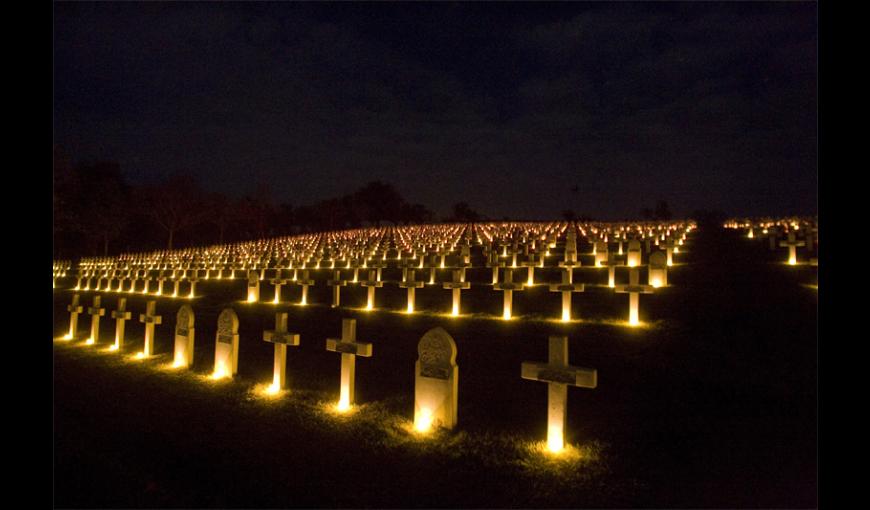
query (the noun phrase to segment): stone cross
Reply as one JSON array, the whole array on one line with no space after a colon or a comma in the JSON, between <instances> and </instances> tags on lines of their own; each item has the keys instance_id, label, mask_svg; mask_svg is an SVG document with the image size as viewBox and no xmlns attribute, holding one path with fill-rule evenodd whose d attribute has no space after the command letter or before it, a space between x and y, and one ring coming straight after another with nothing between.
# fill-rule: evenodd
<instances>
[{"instance_id":1,"label":"stone cross","mask_svg":"<svg viewBox=\"0 0 870 510\"><path fill-rule=\"evenodd\" d=\"M361 286L362 286L367 288L367 302L366 309L371 311L374 307L375 301L375 289L383 286L383 282L376 279L375 270L370 270L368 280L361 282Z\"/></svg>"},{"instance_id":2,"label":"stone cross","mask_svg":"<svg viewBox=\"0 0 870 510\"><path fill-rule=\"evenodd\" d=\"M338 409L343 411L349 409L354 403L355 359L357 355L367 357L372 357L372 343L356 342L356 319L342 319L342 336L340 340L328 338L326 342L326 350L341 353L341 372L340 381L341 385Z\"/></svg>"},{"instance_id":3,"label":"stone cross","mask_svg":"<svg viewBox=\"0 0 870 510\"><path fill-rule=\"evenodd\" d=\"M247 302L255 302L259 301L260 285L260 281L257 272L253 270L249 270L247 280Z\"/></svg>"},{"instance_id":4,"label":"stone cross","mask_svg":"<svg viewBox=\"0 0 870 510\"><path fill-rule=\"evenodd\" d=\"M302 273L302 277L294 282L296 285L300 285L302 288L302 292L300 301L299 305L307 305L308 287L314 285L315 281L309 278L309 270L305 269Z\"/></svg>"},{"instance_id":5,"label":"stone cross","mask_svg":"<svg viewBox=\"0 0 870 510\"><path fill-rule=\"evenodd\" d=\"M506 261L501 261L497 251L493 251L491 254L491 258L487 261L486 266L491 267L493 271L492 284L494 287L498 282L498 269L506 267Z\"/></svg>"},{"instance_id":6,"label":"stone cross","mask_svg":"<svg viewBox=\"0 0 870 510\"><path fill-rule=\"evenodd\" d=\"M654 288L656 288L667 285L667 267L666 254L661 251L654 251L649 258L648 283Z\"/></svg>"},{"instance_id":7,"label":"stone cross","mask_svg":"<svg viewBox=\"0 0 870 510\"><path fill-rule=\"evenodd\" d=\"M340 306L340 291L341 287L346 286L348 282L340 278L340 270L334 270L333 275L333 279L327 281L327 286L333 287L333 299L331 307L335 308Z\"/></svg>"},{"instance_id":8,"label":"stone cross","mask_svg":"<svg viewBox=\"0 0 870 510\"><path fill-rule=\"evenodd\" d=\"M615 270L616 266L623 265L623 262L617 259L615 254L609 252L607 262L605 265L608 269L608 287L614 288L615 284Z\"/></svg>"},{"instance_id":9,"label":"stone cross","mask_svg":"<svg viewBox=\"0 0 870 510\"><path fill-rule=\"evenodd\" d=\"M526 286L530 287L534 285L534 270L535 266L540 264L543 259L537 261L534 253L531 254L529 254L527 260L523 261L522 265L528 267L528 277L527 281Z\"/></svg>"},{"instance_id":10,"label":"stone cross","mask_svg":"<svg viewBox=\"0 0 870 510\"><path fill-rule=\"evenodd\" d=\"M164 293L163 292L164 283L167 278L168 277L164 274L163 270L160 270L156 279L158 283L158 288L156 294L156 295L160 296Z\"/></svg>"},{"instance_id":11,"label":"stone cross","mask_svg":"<svg viewBox=\"0 0 870 510\"><path fill-rule=\"evenodd\" d=\"M67 306L67 311L70 312L70 326L69 333L63 338L70 340L77 338L77 331L78 315L83 312L83 307L79 305L79 301L80 297L79 294L74 294L72 300L71 304Z\"/></svg>"},{"instance_id":12,"label":"stone cross","mask_svg":"<svg viewBox=\"0 0 870 510\"><path fill-rule=\"evenodd\" d=\"M280 268L276 268L275 278L271 279L270 281L275 287L274 294L273 303L277 305L280 301L281 287L287 283L287 279L281 277L282 275L282 271Z\"/></svg>"},{"instance_id":13,"label":"stone cross","mask_svg":"<svg viewBox=\"0 0 870 510\"><path fill-rule=\"evenodd\" d=\"M515 283L512 281L513 277L511 268L504 268L504 281L493 286L494 289L503 291L504 295L503 315L503 319L508 320L512 318L512 292L525 290L523 284Z\"/></svg>"},{"instance_id":14,"label":"stone cross","mask_svg":"<svg viewBox=\"0 0 870 510\"><path fill-rule=\"evenodd\" d=\"M627 262L626 266L633 267L638 267L641 263L641 246L639 241L635 239L631 239L628 243Z\"/></svg>"},{"instance_id":15,"label":"stone cross","mask_svg":"<svg viewBox=\"0 0 870 510\"><path fill-rule=\"evenodd\" d=\"M418 359L415 364L415 399L414 420L415 428L419 431L424 432L435 426L453 429L457 423L458 399L458 367L456 363L457 348L454 340L444 329L437 327L426 332L418 343Z\"/></svg>"},{"instance_id":16,"label":"stone cross","mask_svg":"<svg viewBox=\"0 0 870 510\"><path fill-rule=\"evenodd\" d=\"M788 247L789 251L788 264L792 265L796 265L796 248L806 246L806 241L797 241L795 232L796 231L792 230L788 232L788 240L780 242L780 247Z\"/></svg>"},{"instance_id":17,"label":"stone cross","mask_svg":"<svg viewBox=\"0 0 870 510\"><path fill-rule=\"evenodd\" d=\"M179 275L177 270L173 270L171 278L173 281L174 286L173 287L173 292L172 297L177 297L180 285L181 279L181 275Z\"/></svg>"},{"instance_id":18,"label":"stone cross","mask_svg":"<svg viewBox=\"0 0 870 510\"><path fill-rule=\"evenodd\" d=\"M195 330L194 325L194 314L192 308L188 305L182 305L177 312L175 329L174 366L187 368L191 367L193 363Z\"/></svg>"},{"instance_id":19,"label":"stone cross","mask_svg":"<svg viewBox=\"0 0 870 510\"><path fill-rule=\"evenodd\" d=\"M238 361L239 336L238 331L239 321L235 312L230 308L226 308L219 314L216 337L215 360L213 378L218 379L224 377L232 377L237 373ZM256 272L252 271L248 274L252 274L257 278Z\"/></svg>"},{"instance_id":20,"label":"stone cross","mask_svg":"<svg viewBox=\"0 0 870 510\"><path fill-rule=\"evenodd\" d=\"M189 297L191 299L195 297L195 290L196 284L199 280L198 273L200 272L196 269L194 269L190 277L187 278L190 284Z\"/></svg>"},{"instance_id":21,"label":"stone cross","mask_svg":"<svg viewBox=\"0 0 870 510\"><path fill-rule=\"evenodd\" d=\"M666 266L673 266L673 255L675 247L675 242L673 237L669 237L665 244L666 252Z\"/></svg>"},{"instance_id":22,"label":"stone cross","mask_svg":"<svg viewBox=\"0 0 870 510\"><path fill-rule=\"evenodd\" d=\"M470 282L466 282L461 280L460 270L454 270L452 276L452 281L443 283L443 288L452 290L452 316L458 316L460 312L460 298L462 290L470 288Z\"/></svg>"},{"instance_id":23,"label":"stone cross","mask_svg":"<svg viewBox=\"0 0 870 510\"><path fill-rule=\"evenodd\" d=\"M111 312L111 317L116 320L116 332L114 345L112 346L112 350L118 350L122 348L124 343L125 329L125 321L130 320L132 316L132 313L126 309L126 298L118 298L118 309Z\"/></svg>"},{"instance_id":24,"label":"stone cross","mask_svg":"<svg viewBox=\"0 0 870 510\"><path fill-rule=\"evenodd\" d=\"M563 321L571 321L571 309L572 293L577 292L585 292L585 284L576 284L572 283L571 268L564 268L562 275L562 282L559 284L550 284L550 292L562 292L562 314L561 316Z\"/></svg>"},{"instance_id":25,"label":"stone cross","mask_svg":"<svg viewBox=\"0 0 870 510\"><path fill-rule=\"evenodd\" d=\"M105 315L105 308L100 307L101 301L101 296L98 295L94 297L92 306L88 308L88 314L92 316L91 325L91 334L87 341L87 344L94 344L99 342L99 325L100 317Z\"/></svg>"},{"instance_id":26,"label":"stone cross","mask_svg":"<svg viewBox=\"0 0 870 510\"><path fill-rule=\"evenodd\" d=\"M644 293L652 293L654 288L650 285L639 285L639 276L637 268L633 268L630 272L630 283L627 285L623 284L615 286L615 292L620 293L629 293L629 324L633 326L639 324L639 294Z\"/></svg>"},{"instance_id":27,"label":"stone cross","mask_svg":"<svg viewBox=\"0 0 870 510\"><path fill-rule=\"evenodd\" d=\"M548 383L548 423L547 444L549 449L554 452L562 451L564 445L564 433L567 403L567 385L593 389L597 387L597 371L593 369L570 366L568 362L568 338L564 336L549 336L549 346L548 363L525 362L521 363L521 378L544 382Z\"/></svg>"},{"instance_id":28,"label":"stone cross","mask_svg":"<svg viewBox=\"0 0 870 510\"><path fill-rule=\"evenodd\" d=\"M416 288L421 288L424 286L424 282L420 281L415 281L415 273L414 269L407 269L407 277L406 281L399 283L399 287L407 289L407 313L413 313L415 305L415 292Z\"/></svg>"},{"instance_id":29,"label":"stone cross","mask_svg":"<svg viewBox=\"0 0 870 510\"><path fill-rule=\"evenodd\" d=\"M263 340L274 344L274 361L273 382L270 389L274 392L285 389L286 385L286 365L287 345L296 346L300 345L300 335L295 333L288 333L287 328L287 313L276 313L275 329L263 331Z\"/></svg>"},{"instance_id":30,"label":"stone cross","mask_svg":"<svg viewBox=\"0 0 870 510\"><path fill-rule=\"evenodd\" d=\"M139 316L139 321L145 324L145 331L143 357L147 357L152 355L154 351L154 331L155 325L162 323L162 316L155 315L156 309L156 300L147 301L146 308L146 313Z\"/></svg>"}]
</instances>

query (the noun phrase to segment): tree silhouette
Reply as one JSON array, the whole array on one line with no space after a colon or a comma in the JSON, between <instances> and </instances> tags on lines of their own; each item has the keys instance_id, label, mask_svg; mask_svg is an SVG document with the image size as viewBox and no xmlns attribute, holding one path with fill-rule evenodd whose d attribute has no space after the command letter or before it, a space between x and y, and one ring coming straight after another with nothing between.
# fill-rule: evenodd
<instances>
[{"instance_id":1,"label":"tree silhouette","mask_svg":"<svg viewBox=\"0 0 870 510\"><path fill-rule=\"evenodd\" d=\"M166 180L154 186L146 188L144 195L144 201L147 214L168 234L166 250L172 250L175 234L203 221L209 214L208 202L206 196L194 178L187 174L174 174Z\"/></svg>"}]
</instances>

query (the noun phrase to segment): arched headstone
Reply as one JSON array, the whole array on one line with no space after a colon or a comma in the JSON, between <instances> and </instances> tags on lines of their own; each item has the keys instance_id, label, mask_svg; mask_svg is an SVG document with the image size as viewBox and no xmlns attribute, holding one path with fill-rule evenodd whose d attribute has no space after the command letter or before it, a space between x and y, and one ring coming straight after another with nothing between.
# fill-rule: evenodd
<instances>
[{"instance_id":1,"label":"arched headstone","mask_svg":"<svg viewBox=\"0 0 870 510\"><path fill-rule=\"evenodd\" d=\"M260 282L259 277L256 271L251 270L248 272L247 285L247 302L255 302L259 301Z\"/></svg>"},{"instance_id":2,"label":"arched headstone","mask_svg":"<svg viewBox=\"0 0 870 510\"><path fill-rule=\"evenodd\" d=\"M214 377L233 376L237 373L239 339L238 330L239 321L235 312L230 308L226 308L221 313L218 319L216 338Z\"/></svg>"},{"instance_id":3,"label":"arched headstone","mask_svg":"<svg viewBox=\"0 0 870 510\"><path fill-rule=\"evenodd\" d=\"M417 430L426 430L433 425L451 429L457 424L458 380L458 367L456 363L457 348L454 340L443 328L437 327L425 333L418 344L418 359L415 365L415 402L414 423Z\"/></svg>"},{"instance_id":4,"label":"arched headstone","mask_svg":"<svg viewBox=\"0 0 870 510\"><path fill-rule=\"evenodd\" d=\"M192 308L188 305L182 305L177 312L175 331L174 366L188 368L193 364L194 344L194 314Z\"/></svg>"}]
</instances>

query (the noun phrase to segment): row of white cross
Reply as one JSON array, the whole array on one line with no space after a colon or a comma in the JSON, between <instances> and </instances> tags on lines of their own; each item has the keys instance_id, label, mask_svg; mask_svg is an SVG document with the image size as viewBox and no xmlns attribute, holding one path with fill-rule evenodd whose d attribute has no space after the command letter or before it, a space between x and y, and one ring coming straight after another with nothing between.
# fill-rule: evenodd
<instances>
[{"instance_id":1,"label":"row of white cross","mask_svg":"<svg viewBox=\"0 0 870 510\"><path fill-rule=\"evenodd\" d=\"M425 433L434 426L450 429L456 426L458 418L458 367L456 363L457 348L454 339L442 328L435 328L424 334L418 345L418 359L415 366L415 395L414 428ZM548 363L526 362L521 363L521 378L545 382L548 386L548 414L547 447L555 453L564 448L564 434L567 406L567 385L594 389L597 385L597 370L571 366L568 359L568 339L564 336L550 336ZM326 338L326 350L341 353L340 388L337 411L348 411L355 403L355 361L357 356L372 357L372 344L356 340L356 320L343 318L341 338ZM213 378L232 377L238 373L239 327L238 315L228 307L219 316L216 336ZM267 391L274 394L286 389L286 366L287 346L300 346L300 334L288 332L287 313L276 313L275 329L263 331L263 340L274 345L273 380ZM173 367L191 368L193 361L195 328L193 309L188 305L182 305L176 317ZM154 354L154 326L162 323L162 316L156 315L156 301L149 301L139 319L145 326L144 348L139 357L146 358ZM115 341L111 349L118 350L123 347L125 321L132 317L126 306L126 298L119 298L118 309L111 314L117 323ZM91 333L85 344L96 344L99 340L99 321L106 309L101 307L100 296L95 296L93 305L87 309L92 318ZM76 293L67 309L70 313L70 331L63 338L67 340L77 339L77 315L83 311L78 301L80 296Z\"/></svg>"}]
</instances>

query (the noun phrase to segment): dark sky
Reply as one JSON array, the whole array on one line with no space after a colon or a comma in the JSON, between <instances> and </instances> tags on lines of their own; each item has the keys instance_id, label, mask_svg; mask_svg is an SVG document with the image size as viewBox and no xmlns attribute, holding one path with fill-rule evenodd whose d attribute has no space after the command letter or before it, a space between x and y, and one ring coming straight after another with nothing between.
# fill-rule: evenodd
<instances>
[{"instance_id":1,"label":"dark sky","mask_svg":"<svg viewBox=\"0 0 870 510\"><path fill-rule=\"evenodd\" d=\"M299 205L347 193L375 178L392 183L409 201L423 203L441 215L460 199L493 218L553 219L566 209L603 219L638 217L640 209L664 198L679 216L697 209L719 209L730 214L817 214L817 5L813 3L564 3L548 4L456 3L305 4L283 3L54 3L54 139L72 158L117 160L132 183L148 183L177 170L197 174L206 188L236 196L253 191L258 181L269 184L275 201Z\"/></svg>"}]
</instances>

